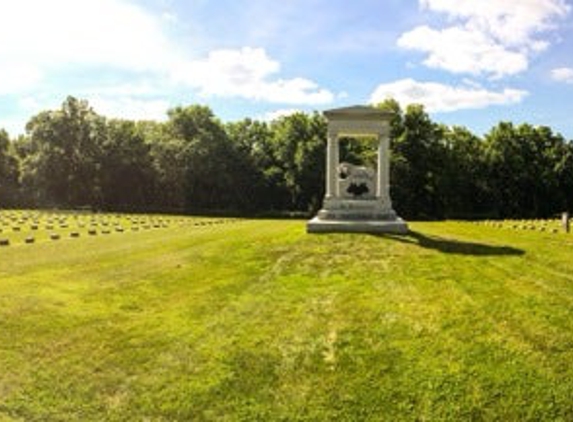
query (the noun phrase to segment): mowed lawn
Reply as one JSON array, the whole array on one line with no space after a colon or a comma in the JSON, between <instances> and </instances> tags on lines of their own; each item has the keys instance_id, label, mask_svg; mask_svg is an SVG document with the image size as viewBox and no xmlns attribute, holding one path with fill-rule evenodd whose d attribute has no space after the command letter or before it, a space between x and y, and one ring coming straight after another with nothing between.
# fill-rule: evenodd
<instances>
[{"instance_id":1,"label":"mowed lawn","mask_svg":"<svg viewBox=\"0 0 573 422\"><path fill-rule=\"evenodd\" d=\"M412 234L403 237L352 234L306 235L304 221L237 220L215 225L184 225L154 230L27 244L22 243L0 248L0 420L122 421L135 420L165 421L418 420L573 420L573 235L496 228L470 223L411 223Z\"/></svg>"}]
</instances>

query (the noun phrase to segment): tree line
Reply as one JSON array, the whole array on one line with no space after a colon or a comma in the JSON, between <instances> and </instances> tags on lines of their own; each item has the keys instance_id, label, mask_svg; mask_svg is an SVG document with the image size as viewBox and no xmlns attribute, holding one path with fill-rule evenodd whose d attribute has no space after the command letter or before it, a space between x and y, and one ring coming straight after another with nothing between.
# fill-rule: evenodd
<instances>
[{"instance_id":1,"label":"tree line","mask_svg":"<svg viewBox=\"0 0 573 422\"><path fill-rule=\"evenodd\" d=\"M324 194L326 122L320 113L297 113L268 122L246 118L238 122L222 123L207 106L195 105L170 109L165 122L109 119L96 113L85 100L68 97L59 109L40 112L28 121L25 134L11 140L5 130L0 130L0 207L29 207L88 208L109 211L221 212L254 215L285 212L312 212L319 208ZM528 218L547 217L573 207L573 144L547 127L501 122L480 138L464 127L450 127L432 121L422 105L410 105L403 110L395 100L387 100L377 106L393 112L391 151L391 193L396 211L405 218L426 219L457 218ZM376 146L368 140L342 139L340 160L375 166Z\"/></svg>"}]
</instances>

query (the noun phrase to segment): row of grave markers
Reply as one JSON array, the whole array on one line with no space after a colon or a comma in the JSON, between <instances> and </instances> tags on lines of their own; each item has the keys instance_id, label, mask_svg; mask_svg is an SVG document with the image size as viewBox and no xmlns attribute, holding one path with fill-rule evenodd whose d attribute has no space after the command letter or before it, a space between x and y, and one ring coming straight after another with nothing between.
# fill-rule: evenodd
<instances>
[{"instance_id":1,"label":"row of grave markers","mask_svg":"<svg viewBox=\"0 0 573 422\"><path fill-rule=\"evenodd\" d=\"M120 214L93 214L69 212L55 212L0 210L0 246L8 246L12 243L20 241L26 244L35 243L39 238L54 240L59 240L65 237L78 238L84 233L89 236L104 235L115 233L135 232L153 229L187 226L200 226L227 223L238 219L220 218L215 219L188 217ZM38 234L48 232L45 236Z\"/></svg>"},{"instance_id":2,"label":"row of grave markers","mask_svg":"<svg viewBox=\"0 0 573 422\"><path fill-rule=\"evenodd\" d=\"M475 223L497 228L503 228L517 230L526 230L556 233L562 233L560 232L569 233L570 231L570 219L568 213L563 213L560 219L547 219L515 220L511 219L507 220L482 220Z\"/></svg>"}]
</instances>

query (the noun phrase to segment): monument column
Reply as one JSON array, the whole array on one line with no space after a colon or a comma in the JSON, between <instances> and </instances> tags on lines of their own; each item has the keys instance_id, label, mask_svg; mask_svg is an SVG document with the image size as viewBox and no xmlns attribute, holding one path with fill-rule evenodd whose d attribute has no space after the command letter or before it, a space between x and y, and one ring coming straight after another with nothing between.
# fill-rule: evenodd
<instances>
[{"instance_id":1,"label":"monument column","mask_svg":"<svg viewBox=\"0 0 573 422\"><path fill-rule=\"evenodd\" d=\"M339 149L338 134L334 132L329 131L327 135L327 146L326 179L326 198L338 197L337 186L337 167L339 163Z\"/></svg>"},{"instance_id":2,"label":"monument column","mask_svg":"<svg viewBox=\"0 0 573 422\"><path fill-rule=\"evenodd\" d=\"M390 176L389 171L389 128L386 127L379 135L378 162L377 197L383 201L385 207L390 208L389 181Z\"/></svg>"},{"instance_id":3,"label":"monument column","mask_svg":"<svg viewBox=\"0 0 573 422\"><path fill-rule=\"evenodd\" d=\"M376 196L381 199L385 198L384 197L384 187L385 183L384 174L384 162L385 158L384 149L384 137L383 133L378 133L378 140L379 144L378 147L377 180L377 189Z\"/></svg>"}]
</instances>

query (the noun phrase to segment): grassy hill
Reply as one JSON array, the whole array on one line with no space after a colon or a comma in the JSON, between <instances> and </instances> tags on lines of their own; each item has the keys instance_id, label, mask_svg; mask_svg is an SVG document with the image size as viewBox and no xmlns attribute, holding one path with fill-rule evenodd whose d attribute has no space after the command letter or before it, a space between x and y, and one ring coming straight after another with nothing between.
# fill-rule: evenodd
<instances>
[{"instance_id":1,"label":"grassy hill","mask_svg":"<svg viewBox=\"0 0 573 422\"><path fill-rule=\"evenodd\" d=\"M20 240L0 249L0 420L389 420L573 420L573 235L502 228L466 223L411 223L412 234L404 237L350 234L306 235L303 221L208 220L179 219L168 225L139 231L133 230L26 244Z\"/></svg>"}]
</instances>

